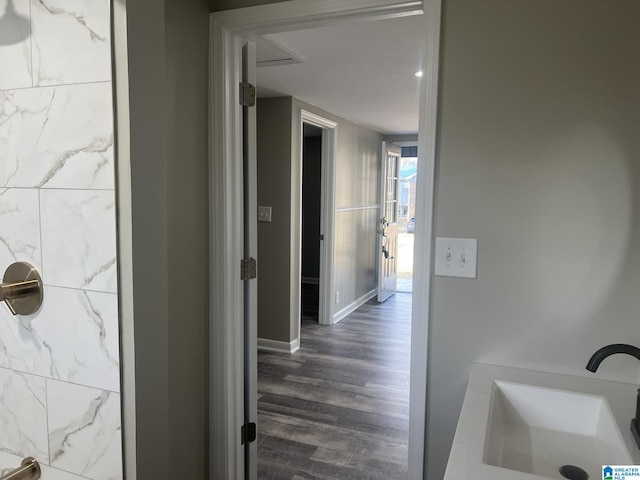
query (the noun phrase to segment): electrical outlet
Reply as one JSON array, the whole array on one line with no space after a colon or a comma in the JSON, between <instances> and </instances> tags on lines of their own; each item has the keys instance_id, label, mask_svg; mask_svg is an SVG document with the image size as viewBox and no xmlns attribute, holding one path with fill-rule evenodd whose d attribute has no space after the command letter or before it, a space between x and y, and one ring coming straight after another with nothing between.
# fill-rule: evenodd
<instances>
[{"instance_id":1,"label":"electrical outlet","mask_svg":"<svg viewBox=\"0 0 640 480\"><path fill-rule=\"evenodd\" d=\"M335 302L337 305L340 301L340 292L338 291L336 291L335 296Z\"/></svg>"},{"instance_id":2,"label":"electrical outlet","mask_svg":"<svg viewBox=\"0 0 640 480\"><path fill-rule=\"evenodd\" d=\"M477 278L476 270L477 266L477 239L469 238L459 238L437 237L436 240L435 263L435 275L439 276L443 276L467 278Z\"/></svg>"}]
</instances>

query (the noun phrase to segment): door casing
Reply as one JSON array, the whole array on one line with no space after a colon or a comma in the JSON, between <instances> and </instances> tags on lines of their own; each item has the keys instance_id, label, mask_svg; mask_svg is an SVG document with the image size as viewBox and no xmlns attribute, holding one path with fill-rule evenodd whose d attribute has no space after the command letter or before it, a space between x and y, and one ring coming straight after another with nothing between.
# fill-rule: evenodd
<instances>
[{"instance_id":1,"label":"door casing","mask_svg":"<svg viewBox=\"0 0 640 480\"><path fill-rule=\"evenodd\" d=\"M323 237L320 250L319 295L319 310L318 315L320 324L329 325L333 324L333 304L332 300L333 282L332 262L334 249L335 183L335 160L337 148L338 123L300 108L300 119L297 138L300 151L299 159L302 159L303 137L303 124L307 123L322 128L321 179L321 233ZM301 303L301 281L302 273L301 262L302 248L300 240L302 236L302 170L299 165L292 168L292 192L295 196L292 200L292 243L291 254L292 276L291 315L294 326L294 336L300 345Z\"/></svg>"},{"instance_id":2,"label":"door casing","mask_svg":"<svg viewBox=\"0 0 640 480\"><path fill-rule=\"evenodd\" d=\"M239 273L244 241L243 220L242 111L238 98L242 62L241 55L242 37L329 25L345 21L382 19L423 13L425 21L420 102L418 196L416 200L416 218L414 272L414 291L421 294L413 296L409 452L408 475L410 479L423 478L427 428L429 327L433 248L433 229L437 111L437 90L440 40L441 0L410 1L406 0L326 0L322 2L291 1L212 13L210 21L210 150L210 287L210 375L209 476L211 480L225 478L244 479L244 451L240 441L240 429L244 419L244 368L243 285Z\"/></svg>"},{"instance_id":3,"label":"door casing","mask_svg":"<svg viewBox=\"0 0 640 480\"><path fill-rule=\"evenodd\" d=\"M255 106L243 106L243 152L244 186L243 190L244 226L244 250L243 259L258 258L257 207L257 114ZM244 280L244 328L243 332L245 345L244 352L244 423L257 423L257 400L258 396L257 385L258 378L257 365L257 353L258 284L256 278ZM242 48L242 82L256 85L256 46L254 42L248 41ZM257 442L247 442L245 446L245 476L247 480L257 480L257 464L253 460L257 455Z\"/></svg>"}]
</instances>

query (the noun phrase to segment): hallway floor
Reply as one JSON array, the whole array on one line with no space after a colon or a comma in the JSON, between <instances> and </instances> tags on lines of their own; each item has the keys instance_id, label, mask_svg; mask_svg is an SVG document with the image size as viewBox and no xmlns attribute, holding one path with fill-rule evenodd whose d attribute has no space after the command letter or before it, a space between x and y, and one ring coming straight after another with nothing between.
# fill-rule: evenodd
<instances>
[{"instance_id":1,"label":"hallway floor","mask_svg":"<svg viewBox=\"0 0 640 480\"><path fill-rule=\"evenodd\" d=\"M397 293L381 305L373 299L333 327L320 326L308 317L303 318L301 349L293 355L260 352L258 357L259 391L258 410L258 478L262 480L353 479L406 480L408 432L411 294Z\"/></svg>"}]
</instances>

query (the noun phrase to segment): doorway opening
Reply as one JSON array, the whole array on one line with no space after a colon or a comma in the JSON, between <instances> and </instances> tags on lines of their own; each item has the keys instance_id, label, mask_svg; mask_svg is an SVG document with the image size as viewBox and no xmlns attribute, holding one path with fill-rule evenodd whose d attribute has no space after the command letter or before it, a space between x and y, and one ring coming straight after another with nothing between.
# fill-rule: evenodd
<instances>
[{"instance_id":1,"label":"doorway opening","mask_svg":"<svg viewBox=\"0 0 640 480\"><path fill-rule=\"evenodd\" d=\"M322 236L321 232L322 164L322 141L323 129L310 123L303 122L302 155L302 211L301 288L301 314L302 322L314 322L319 323L320 285L320 259Z\"/></svg>"},{"instance_id":2,"label":"doorway opening","mask_svg":"<svg viewBox=\"0 0 640 480\"><path fill-rule=\"evenodd\" d=\"M423 169L422 194L417 206L416 235L419 241L416 250L423 253L416 261L415 283L423 294L413 297L411 348L411 383L409 451L409 478L421 477L424 464L427 393L427 350L432 239L437 90L441 0L412 1L344 0L337 2L311 2L293 0L284 4L272 4L212 14L211 31L211 125L210 176L211 188L210 209L212 217L211 246L211 306L210 321L211 349L210 390L211 394L210 455L210 478L245 478L242 432L245 421L242 405L244 386L241 380L244 366L244 354L242 311L244 284L238 273L238 265L242 257L243 222L242 179L242 137L239 133L242 123L242 109L237 101L241 67L239 56L242 40L253 36L333 24L349 20L382 19L424 13L423 66L425 73L421 85L419 136Z\"/></svg>"},{"instance_id":3,"label":"doorway opening","mask_svg":"<svg viewBox=\"0 0 640 480\"><path fill-rule=\"evenodd\" d=\"M258 354L258 469L258 478L282 479L313 474L324 468L335 478L352 478L384 475L391 480L407 477L409 422L409 383L411 320L411 296L405 295L393 296L394 288L387 289L386 302L368 301L331 326L322 325L310 315L318 314L320 285L324 284L319 258L326 239L318 241L325 231L322 227L324 191L330 199L336 182L327 183L328 188L322 189L322 181L332 169L324 169L322 142L339 128L345 135L338 135L337 150L350 150L350 155L338 155L342 185L337 194L344 193L346 182L351 190L366 190L370 206L358 200L336 206L336 252L346 263L357 262L355 253L370 259L368 268L362 277L371 276L369 289L375 293L374 270L379 251L376 247L376 230L382 209L389 222L385 229L388 239L393 237L389 228L397 220L397 167L401 149L387 144L380 155L380 134L331 115L335 128L322 128L317 124L324 118L302 109L300 128L300 171L301 184L292 186L292 197L301 196L301 276L292 280L292 286L301 285L301 303L300 346L294 353L263 349ZM259 115L267 122L258 122L258 138L272 140L275 120L273 103L285 103L282 99L258 98ZM392 151L393 168L387 170L393 185L381 208L376 187L382 180L382 166L388 162L387 150ZM261 176L258 187L266 197L266 190L281 190L272 180L261 186ZM358 235L365 229L370 235L356 236L351 247L342 240L353 232ZM258 149L258 163L271 156L267 146L263 152ZM359 161L363 149L373 155L368 163ZM327 256L328 276L332 278L333 256ZM390 264L394 264L392 242L387 239ZM304 297L310 289L318 294L315 298ZM366 449L355 456L345 452L359 449ZM291 254L297 258L300 254L293 246ZM269 134L260 134L262 124ZM370 166L372 170L364 170L362 163ZM295 215L297 208L292 206L290 214ZM262 280L268 275L263 268ZM259 312L259 321L265 317Z\"/></svg>"},{"instance_id":4,"label":"doorway opening","mask_svg":"<svg viewBox=\"0 0 640 480\"><path fill-rule=\"evenodd\" d=\"M413 293L413 263L416 217L417 171L417 146L403 146L400 160L399 177L398 235L398 259L397 292Z\"/></svg>"}]
</instances>

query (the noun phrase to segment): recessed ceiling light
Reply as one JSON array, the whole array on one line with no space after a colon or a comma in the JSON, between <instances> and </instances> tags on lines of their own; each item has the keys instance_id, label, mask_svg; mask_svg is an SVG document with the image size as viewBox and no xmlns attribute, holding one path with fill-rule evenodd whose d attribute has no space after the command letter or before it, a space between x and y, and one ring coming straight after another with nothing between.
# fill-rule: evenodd
<instances>
[{"instance_id":1,"label":"recessed ceiling light","mask_svg":"<svg viewBox=\"0 0 640 480\"><path fill-rule=\"evenodd\" d=\"M415 76L419 78L423 76L423 72L424 71L420 70L414 73Z\"/></svg>"}]
</instances>

